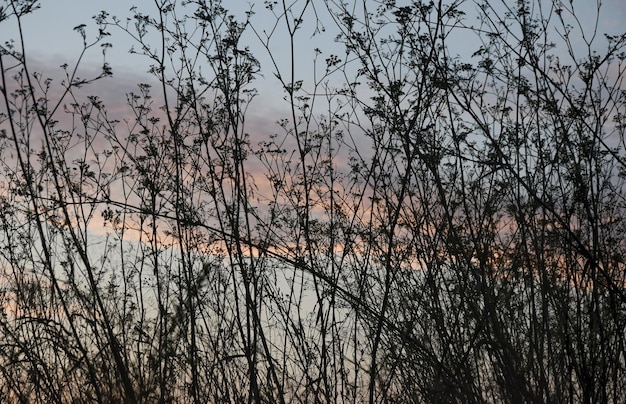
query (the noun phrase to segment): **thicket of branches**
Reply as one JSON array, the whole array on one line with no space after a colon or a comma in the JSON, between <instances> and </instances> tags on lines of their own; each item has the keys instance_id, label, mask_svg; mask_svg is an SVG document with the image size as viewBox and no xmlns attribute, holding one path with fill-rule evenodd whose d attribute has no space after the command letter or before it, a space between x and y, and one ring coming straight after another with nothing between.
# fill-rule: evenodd
<instances>
[{"instance_id":1,"label":"thicket of branches","mask_svg":"<svg viewBox=\"0 0 626 404\"><path fill-rule=\"evenodd\" d=\"M159 1L116 18L104 12L94 18L96 38L86 25L74 28L84 40L84 53L107 50L109 32L124 33L135 42L131 56L149 62L151 78L127 95L128 113L116 117L95 91L99 82L115 83L115 73L106 62L95 77L79 78L80 60L55 72L34 70L21 30L1 46L0 171L0 402L223 402L244 403L355 402L620 402L626 395L626 169L624 68L626 33L605 34L577 11L577 2L545 1L267 1L236 17L219 0ZM250 107L270 97L284 114L266 131L248 124ZM13 0L1 3L0 23L16 24L37 9L37 1ZM322 37L330 46L313 50L311 75L297 69L305 47ZM260 95L255 87L266 79L283 91Z\"/></svg>"}]
</instances>

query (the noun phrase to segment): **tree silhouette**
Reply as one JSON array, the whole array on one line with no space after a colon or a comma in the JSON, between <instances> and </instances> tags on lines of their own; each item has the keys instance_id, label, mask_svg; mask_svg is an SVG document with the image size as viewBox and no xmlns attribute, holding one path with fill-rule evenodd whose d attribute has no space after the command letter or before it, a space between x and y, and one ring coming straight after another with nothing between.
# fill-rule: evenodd
<instances>
[{"instance_id":1,"label":"tree silhouette","mask_svg":"<svg viewBox=\"0 0 626 404\"><path fill-rule=\"evenodd\" d=\"M79 59L54 71L40 71L23 38L23 17L38 11L38 1L15 0L0 5L0 24L17 24L16 38L1 45L0 174L0 400L4 402L303 402L620 402L626 393L625 175L626 171L624 66L626 33L601 33L604 8L596 2L594 25L572 2L512 1L267 1L240 12L217 0L163 1L130 9L129 16L115 17L104 11L74 29L84 43ZM129 57L149 65L149 77L126 94L126 110L98 93L119 83L114 63L106 58L115 31L133 42ZM101 49L106 57L97 73L82 67L83 58Z\"/></svg>"}]
</instances>

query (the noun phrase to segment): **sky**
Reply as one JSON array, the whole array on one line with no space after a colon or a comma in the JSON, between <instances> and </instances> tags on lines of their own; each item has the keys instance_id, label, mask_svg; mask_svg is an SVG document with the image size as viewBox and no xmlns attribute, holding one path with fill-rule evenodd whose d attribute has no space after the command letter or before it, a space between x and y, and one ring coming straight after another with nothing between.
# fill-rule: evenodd
<instances>
[{"instance_id":1,"label":"sky","mask_svg":"<svg viewBox=\"0 0 626 404\"><path fill-rule=\"evenodd\" d=\"M22 19L26 46L30 58L42 64L42 70L53 70L63 63L73 64L81 54L83 40L73 28L86 23L87 38L93 38L97 33L97 28L92 17L104 9L112 16L116 16L123 20L133 15L131 8L133 4L138 4L138 10L156 16L154 2L150 0L131 2L124 0L45 0L40 3L42 8ZM127 34L118 29L111 28L105 42L111 42L114 46L107 50L107 62L111 65L117 84L136 83L150 78L146 73L149 65L146 60L129 54L129 49L137 44ZM329 39L329 35L313 38L313 25L304 28L307 34L298 36L306 38L306 47L296 47L296 70L304 77L308 79L312 76L311 63L316 45L326 51L334 47L339 53L343 49ZM283 97L284 93L280 87L278 92L272 69L267 69L272 63L259 41L250 31L245 40L264 67L262 80L255 82L260 94L273 93L270 98ZM262 1L237 1L224 1L225 7L240 20L251 7L255 11L254 24L260 27L271 26L274 17L265 9ZM289 48L284 40L286 36L284 32L276 32L272 45L272 50L281 69L288 69ZM82 66L86 68L98 68L102 63L103 58L99 46L88 51L83 58ZM1 23L0 28L0 38L16 38L16 24Z\"/></svg>"},{"instance_id":2,"label":"sky","mask_svg":"<svg viewBox=\"0 0 626 404\"><path fill-rule=\"evenodd\" d=\"M93 37L96 33L96 28L91 17L104 10L122 19L132 15L131 6L136 3L142 11L149 12L155 10L154 2L150 0L132 2L127 0L44 0L40 2L41 9L30 15L23 20L25 39L30 57L53 69L64 62L70 64L78 58L81 50L82 38L72 29L81 24L87 24L87 35ZM137 57L130 57L128 51L133 44L129 36L118 30L110 29L111 36L107 41L113 43L113 48L109 49L107 58L119 82L133 82L146 76L147 65L144 60ZM298 36L300 42L296 44L296 71L306 80L312 80L312 62L315 46L323 50L326 54L343 52L333 40L332 26L327 34L313 36L315 26L308 24ZM262 64L264 79L255 83L261 94L272 93L271 98L282 97L284 93L277 90L270 61L266 51L261 47L258 39L251 35L245 39ZM603 10L600 31L618 33L623 32L626 25L626 9L622 0L604 0L602 4ZM255 0L232 0L222 2L232 13L241 18L250 7L254 10L253 23L258 27L270 27L274 19L264 6L263 1ZM289 49L284 32L277 32L271 50L279 62L284 60L283 70L288 68ZM592 0L574 0L573 4L583 23L587 18L590 22L595 13ZM100 66L102 61L102 55L99 48L95 48L86 54L83 66ZM15 36L16 32L15 25L4 22L0 25L0 37L4 40ZM320 0L316 9L316 14L327 27L332 25ZM459 49L465 50L472 45L460 44ZM468 16L469 24L476 20ZM463 41L463 37L457 37L455 41ZM470 0L466 5L472 5Z\"/></svg>"},{"instance_id":3,"label":"sky","mask_svg":"<svg viewBox=\"0 0 626 404\"><path fill-rule=\"evenodd\" d=\"M43 0L41 9L23 19L27 54L36 70L51 74L60 73L59 66L65 63L72 65L81 53L82 39L72 28L85 23L88 37L93 37L97 32L91 17L104 9L122 19L133 14L130 10L132 2L125 0ZM106 39L114 44L108 51L107 59L113 70L114 77L103 80L90 87L90 92L99 94L105 101L110 111L122 113L126 102L125 93L137 90L137 83L155 81L147 72L148 66L144 59L128 53L133 43L126 33L110 29L111 37ZM262 135L278 131L276 121L286 115L288 104L281 99L286 95L273 74L274 70L266 52L253 35L245 37L254 53L261 61L263 78L254 83L260 94L250 111L249 126ZM342 48L332 40L334 35L331 28L325 35L313 36L315 27L311 24L304 27L295 48L297 77L309 81L312 76L312 61L315 54L313 50L317 47L325 51L324 57L331 53L341 54ZM599 31L617 33L626 32L626 9L621 0L607 0L603 2L604 12ZM288 71L289 48L284 32L277 32L271 51L276 57L283 71ZM101 49L97 47L88 52L83 63L86 72L95 73L102 63ZM253 18L256 26L271 26L272 18L264 8L262 0L253 6L257 13ZM588 17L589 21L593 20L594 11L589 0L574 0L574 5L581 16ZM2 22L0 26L0 42L17 36L16 26ZM248 2L236 0L224 0L240 18L249 6ZM472 52L474 44L465 43L466 38L454 37L460 50ZM154 2L146 0L141 3L141 9L147 12L154 8ZM330 27L333 23L321 12L317 15ZM593 27L587 25L586 32L591 32Z\"/></svg>"},{"instance_id":4,"label":"sky","mask_svg":"<svg viewBox=\"0 0 626 404\"><path fill-rule=\"evenodd\" d=\"M76 25L87 24L92 34L96 34L92 22L92 16L104 9L113 15L123 18L131 15L130 7L136 3L140 10L154 10L154 4L152 0L135 1L121 0L44 0L40 2L41 9L25 18L25 33L28 46L34 53L49 57L66 57L77 56L82 40L73 30ZM616 32L622 31L626 25L626 7L622 0L602 0L603 18L601 22L601 31ZM232 0L223 2L228 10L240 17L251 6L255 12L254 21L260 25L272 22L261 0ZM132 41L118 32L112 32L112 40L116 45L111 52L112 59L118 65L133 68L133 64L126 56ZM573 3L576 10L583 16L582 20L593 17L595 0L574 0ZM0 37L4 38L13 37L14 26L3 23L0 27ZM318 16L328 24L327 16L322 12L323 7L317 6ZM311 38L307 38L307 46L312 47ZM326 46L333 45L327 42ZM544 0L547 4L550 0Z\"/></svg>"},{"instance_id":5,"label":"sky","mask_svg":"<svg viewBox=\"0 0 626 404\"><path fill-rule=\"evenodd\" d=\"M117 0L42 0L41 9L23 18L23 28L28 56L34 69L52 75L61 73L59 66L67 62L71 67L79 57L83 40L73 28L85 23L88 38L93 38L97 33L97 27L91 18L103 9L123 20L133 14L131 8L136 2L140 11L154 15L155 3L151 0L135 1ZM107 62L112 66L114 77L95 83L90 87L91 91L100 95L110 110L121 110L128 92L137 90L137 82L157 82L147 73L148 63L145 58L129 54L129 49L135 44L128 34L112 27L106 41L113 43L113 47L107 50ZM286 93L274 75L275 69L270 58L258 39L251 32L243 39L261 63L261 77L253 83L259 94L252 105L248 115L256 128L264 132L279 131L275 121L287 115L289 105L284 99ZM295 46L295 78L304 80L305 86L312 87L314 49L319 48L324 51L319 64L332 53L342 56L343 48L334 41L335 31L321 0L315 10L317 16L328 29L324 34L316 35L312 14L308 14ZM257 29L270 31L275 19L260 0L225 0L222 4L240 19L251 6L255 13L252 22ZM623 5L623 0L606 0L602 3L603 11L599 32L623 33L626 26L626 9ZM283 74L290 72L288 35L283 31L276 31L272 41L270 50ZM81 64L86 74L96 74L103 61L101 49L97 46L87 52ZM583 24L594 20L595 12L592 0L573 0L573 4ZM471 54L478 45L458 34L454 39L454 46L458 47L460 53ZM3 41L17 36L14 18L9 22L0 23L0 37ZM466 10L476 9L472 0L463 3ZM477 22L476 16L467 15L468 26ZM593 26L584 26L585 32L592 32ZM301 7L302 1L294 1L295 8ZM369 4L376 4L375 0L367 0ZM409 0L399 0L399 4Z\"/></svg>"}]
</instances>

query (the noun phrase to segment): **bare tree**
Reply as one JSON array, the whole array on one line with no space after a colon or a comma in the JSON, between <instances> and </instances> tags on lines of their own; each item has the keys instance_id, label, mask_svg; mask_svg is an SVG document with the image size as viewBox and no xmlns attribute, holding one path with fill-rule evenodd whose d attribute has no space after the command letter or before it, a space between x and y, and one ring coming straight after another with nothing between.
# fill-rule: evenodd
<instances>
[{"instance_id":1,"label":"bare tree","mask_svg":"<svg viewBox=\"0 0 626 404\"><path fill-rule=\"evenodd\" d=\"M80 59L56 72L37 72L23 37L23 17L38 10L37 1L5 1L0 10L0 23L18 24L15 42L5 42L0 50L2 108L0 112L1 193L0 280L0 400L12 402L334 402L619 402L625 393L626 284L624 266L624 56L626 33L601 34L602 7L597 3L596 25L587 23L571 1L435 1L269 2L230 12L220 0L166 1L132 8L129 16L111 17L105 10L93 18L98 34L92 38L86 24L74 28L85 44ZM82 57L97 49L108 50L111 31L132 39L131 56L150 64L150 77L126 94L127 108L122 113L93 91L117 79L106 59L99 71L87 76L81 70ZM253 127L266 100L271 101L278 115Z\"/></svg>"}]
</instances>

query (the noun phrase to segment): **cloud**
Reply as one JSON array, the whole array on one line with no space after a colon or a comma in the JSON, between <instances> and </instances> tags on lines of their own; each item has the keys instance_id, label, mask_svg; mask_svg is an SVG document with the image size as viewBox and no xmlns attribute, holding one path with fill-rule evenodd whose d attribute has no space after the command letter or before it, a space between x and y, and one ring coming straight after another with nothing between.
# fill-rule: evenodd
<instances>
[{"instance_id":1,"label":"cloud","mask_svg":"<svg viewBox=\"0 0 626 404\"><path fill-rule=\"evenodd\" d=\"M161 83L153 76L135 71L114 68L112 76L90 81L102 74L102 67L92 62L76 67L68 63L66 57L31 54L27 62L27 67L34 84L34 100L47 99L48 110L52 115L47 117L57 122L52 129L47 128L47 132L55 142L62 136L67 136L71 138L58 156L65 159L64 163L70 173L75 173L80 167L81 161L86 162L97 174L103 171L115 172L121 164L128 164L132 171L133 165L124 148L131 136L142 130L137 124L137 113L129 105L129 93L140 93L139 84L143 83L151 86L152 116L159 118L160 134L166 137L169 130L165 113L161 108L165 103ZM258 143L269 138L272 134L283 130L275 124L279 117L287 115L273 102L269 102L271 95L254 100L246 116L242 133L249 134L251 146L256 149ZM32 156L36 156L44 147L43 128L36 122L20 135L30 146ZM246 166L253 182L260 188L266 188L267 183L262 166L254 154L250 154ZM112 199L121 203L142 204L137 195L129 200L119 180L106 189ZM67 91L68 76L72 76L75 68L75 79L87 80L89 83ZM86 178L82 186L87 187L91 181L92 195L99 197L104 196L95 179ZM101 232L104 220L97 214L89 222L90 231ZM108 162L102 164L102 155L113 151L117 145L118 150ZM175 111L176 95L169 92L170 111ZM10 90L16 90L21 84L11 79ZM100 102L102 106L100 110L91 106ZM42 165L33 157L34 164L41 169ZM141 154L146 152L139 147L135 153ZM199 128L190 128L192 133L197 133ZM18 66L10 74L18 73ZM136 151L126 150L132 155ZM48 192L55 192L51 187Z\"/></svg>"}]
</instances>

